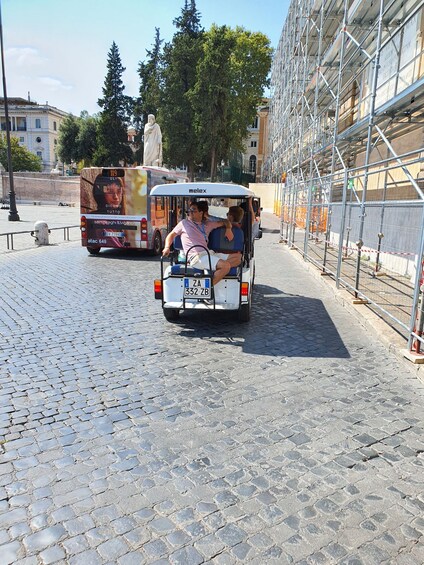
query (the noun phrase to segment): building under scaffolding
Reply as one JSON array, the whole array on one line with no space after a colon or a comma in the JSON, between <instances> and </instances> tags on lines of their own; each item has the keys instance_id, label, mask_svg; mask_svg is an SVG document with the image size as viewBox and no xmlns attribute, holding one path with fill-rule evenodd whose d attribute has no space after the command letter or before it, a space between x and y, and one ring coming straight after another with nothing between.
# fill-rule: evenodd
<instances>
[{"instance_id":1,"label":"building under scaffolding","mask_svg":"<svg viewBox=\"0 0 424 565\"><path fill-rule=\"evenodd\" d=\"M424 196L424 55L423 50L424 0L292 0L272 66L268 158L263 171L268 182L279 183L275 198L276 211L281 217L281 237L353 294L355 298L371 305L419 350L417 312L424 242L423 228Z\"/></svg>"}]
</instances>

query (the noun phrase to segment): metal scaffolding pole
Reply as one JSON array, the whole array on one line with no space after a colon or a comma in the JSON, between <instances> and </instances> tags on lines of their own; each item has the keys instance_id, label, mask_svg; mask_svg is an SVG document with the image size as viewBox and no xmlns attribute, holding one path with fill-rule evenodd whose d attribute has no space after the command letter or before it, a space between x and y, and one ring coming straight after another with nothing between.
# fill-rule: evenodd
<instances>
[{"instance_id":1,"label":"metal scaffolding pole","mask_svg":"<svg viewBox=\"0 0 424 565\"><path fill-rule=\"evenodd\" d=\"M375 56L372 62L373 66L373 73L371 86L372 90L368 121L367 142L365 156L365 163L364 178L362 190L362 196L360 210L360 222L357 245L358 248L357 257L355 283L355 297L358 298L360 274L361 257L362 251L365 214L367 190L368 186L370 157L373 143L372 138L374 130L375 107L377 84L379 69L380 52L381 46L384 9L384 0L380 0L380 6L377 29L377 42Z\"/></svg>"},{"instance_id":2,"label":"metal scaffolding pole","mask_svg":"<svg viewBox=\"0 0 424 565\"><path fill-rule=\"evenodd\" d=\"M314 155L316 143L317 131L318 100L320 85L320 77L319 70L321 65L322 49L322 33L324 18L324 2L321 6L319 18L319 26L318 28L314 22L313 24L318 34L318 45L316 59L316 68L318 74L315 87L313 112L312 117L312 137L310 149L309 166L309 182L305 226L304 249L304 256L308 256L308 247L310 232L312 203L314 192Z\"/></svg>"},{"instance_id":3,"label":"metal scaffolding pole","mask_svg":"<svg viewBox=\"0 0 424 565\"><path fill-rule=\"evenodd\" d=\"M330 185L328 197L328 214L327 225L325 235L323 263L322 261L323 272L325 272L327 259L327 255L331 229L332 207L331 205L332 201L334 178L334 174L336 169L336 159L338 159L345 171L343 185L343 193L344 197L347 186L347 178L346 171L343 159L337 147L338 125L340 113L340 96L342 84L342 76L346 38L344 31L347 27L348 9L347 1L345 0L344 5L344 10L342 27L338 34L341 34L340 59L338 70L337 87L335 101L335 126L333 130L332 143L332 150L330 176ZM338 277L340 274L340 266L338 262L337 268ZM340 238L343 242L343 232L340 232Z\"/></svg>"}]
</instances>

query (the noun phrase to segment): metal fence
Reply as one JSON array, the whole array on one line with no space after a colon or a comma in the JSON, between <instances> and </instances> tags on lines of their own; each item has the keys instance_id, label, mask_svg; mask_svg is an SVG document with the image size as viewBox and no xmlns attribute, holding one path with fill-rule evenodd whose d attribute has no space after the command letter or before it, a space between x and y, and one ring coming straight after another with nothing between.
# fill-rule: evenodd
<instances>
[{"instance_id":1,"label":"metal fence","mask_svg":"<svg viewBox=\"0 0 424 565\"><path fill-rule=\"evenodd\" d=\"M356 302L366 304L408 341L409 348L419 350L423 341L418 323L420 296L420 289L423 279L424 199L421 189L424 178L411 179L408 173L423 161L421 151L402 156L402 160L391 158L373 164L372 168L367 166L354 168L326 176L318 176L305 181L298 175L290 175L286 184L278 188L276 198L276 211L281 217L281 239L299 251L306 260L314 264L324 273L334 278L337 286L348 290ZM397 178L391 190L391 178ZM406 181L402 187L402 175ZM398 199L400 193L404 198Z\"/></svg>"},{"instance_id":2,"label":"metal fence","mask_svg":"<svg viewBox=\"0 0 424 565\"><path fill-rule=\"evenodd\" d=\"M7 251L27 249L35 246L34 230L27 230L25 231L5 232L0 234L0 243L1 241L0 251ZM71 226L53 227L49 229L49 244L56 244L62 241L75 241L80 239L80 225L73 225Z\"/></svg>"},{"instance_id":3,"label":"metal fence","mask_svg":"<svg viewBox=\"0 0 424 565\"><path fill-rule=\"evenodd\" d=\"M281 182L275 198L282 218L281 235L309 260L351 292L356 300L365 302L407 339L410 348L422 344L420 325L417 321L422 276L424 177L423 157L424 73L424 0L379 0L375 2L344 0L292 0L272 64L268 151L264 164L264 178L270 182Z\"/></svg>"}]
</instances>

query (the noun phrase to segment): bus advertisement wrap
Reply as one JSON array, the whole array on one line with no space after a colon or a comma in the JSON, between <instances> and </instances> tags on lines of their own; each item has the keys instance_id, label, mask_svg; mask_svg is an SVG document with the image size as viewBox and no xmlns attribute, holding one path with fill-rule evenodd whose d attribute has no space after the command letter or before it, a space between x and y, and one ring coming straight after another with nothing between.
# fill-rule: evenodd
<instances>
[{"instance_id":1,"label":"bus advertisement wrap","mask_svg":"<svg viewBox=\"0 0 424 565\"><path fill-rule=\"evenodd\" d=\"M81 171L81 191L80 195L81 215L82 245L86 246L90 253L98 253L101 248L133 248L154 250L156 254L160 251L159 246L166 236L168 229L168 213L169 199L162 199L158 201L152 201L148 198L151 188L159 183L163 183L165 177L171 182L175 182L170 172L165 169L143 167L133 168L97 168L86 168Z\"/></svg>"}]
</instances>

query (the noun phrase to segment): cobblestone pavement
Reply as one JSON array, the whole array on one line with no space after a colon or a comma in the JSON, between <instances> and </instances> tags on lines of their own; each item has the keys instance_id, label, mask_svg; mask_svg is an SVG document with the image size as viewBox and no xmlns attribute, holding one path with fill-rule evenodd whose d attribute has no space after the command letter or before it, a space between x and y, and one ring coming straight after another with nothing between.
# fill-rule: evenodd
<instances>
[{"instance_id":1,"label":"cobblestone pavement","mask_svg":"<svg viewBox=\"0 0 424 565\"><path fill-rule=\"evenodd\" d=\"M423 429L424 384L335 301L333 293L304 268L279 241L278 231L268 216L266 233L257 246L256 288L251 323L238 325L231 316L183 316L175 325L164 321L159 301L153 299L152 281L159 271L158 259L135 253L102 252L101 256L89 256L77 242L0 254L2 347L0 357L0 564L179 564L183 565L253 563L420 565L424 564L424 460Z\"/></svg>"}]
</instances>

